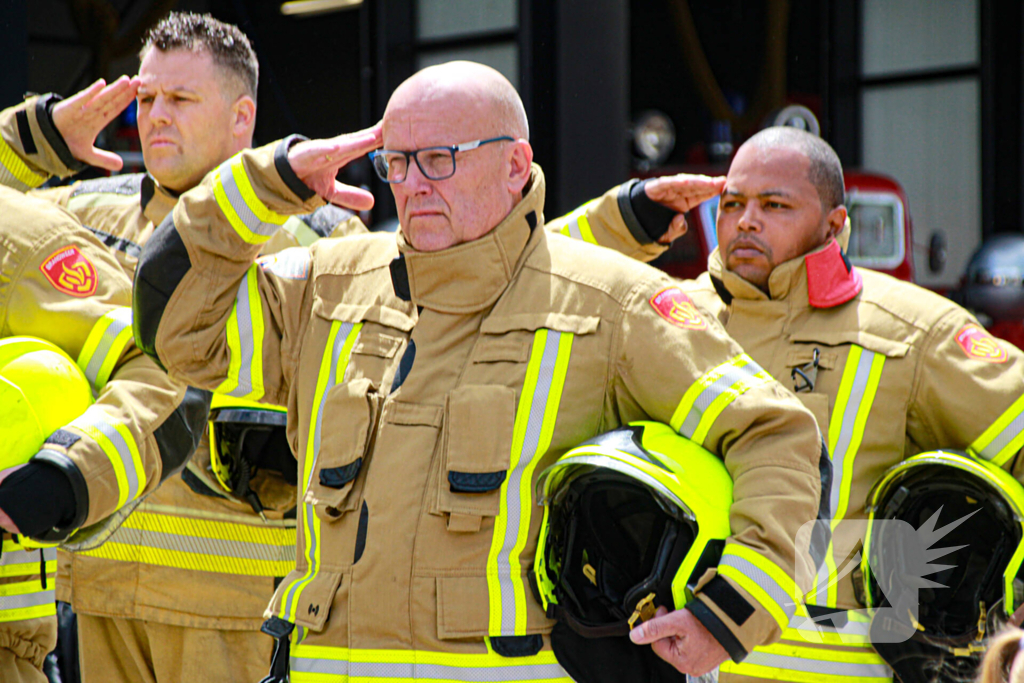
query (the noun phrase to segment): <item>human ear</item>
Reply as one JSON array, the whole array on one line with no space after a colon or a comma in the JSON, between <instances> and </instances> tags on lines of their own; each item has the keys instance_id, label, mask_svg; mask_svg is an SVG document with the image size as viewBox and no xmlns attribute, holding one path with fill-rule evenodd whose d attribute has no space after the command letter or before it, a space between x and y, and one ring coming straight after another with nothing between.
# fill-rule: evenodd
<instances>
[{"instance_id":1,"label":"human ear","mask_svg":"<svg viewBox=\"0 0 1024 683\"><path fill-rule=\"evenodd\" d=\"M529 142L523 139L519 139L512 143L508 158L509 166L508 186L511 194L520 194L529 180L533 158L533 151Z\"/></svg>"},{"instance_id":2,"label":"human ear","mask_svg":"<svg viewBox=\"0 0 1024 683\"><path fill-rule=\"evenodd\" d=\"M829 212L826 218L828 225L828 237L836 238L842 230L847 220L847 210L845 206L840 205Z\"/></svg>"},{"instance_id":3,"label":"human ear","mask_svg":"<svg viewBox=\"0 0 1024 683\"><path fill-rule=\"evenodd\" d=\"M232 106L233 122L233 131L236 136L243 136L251 133L254 127L256 112L256 105L252 98L248 95L242 95L236 100Z\"/></svg>"}]
</instances>

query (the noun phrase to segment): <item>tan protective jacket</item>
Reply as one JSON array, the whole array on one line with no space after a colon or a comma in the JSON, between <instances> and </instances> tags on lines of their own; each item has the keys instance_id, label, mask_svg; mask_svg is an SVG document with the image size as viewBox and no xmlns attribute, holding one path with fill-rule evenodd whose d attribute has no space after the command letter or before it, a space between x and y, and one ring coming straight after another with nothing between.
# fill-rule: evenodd
<instances>
[{"instance_id":1,"label":"tan protective jacket","mask_svg":"<svg viewBox=\"0 0 1024 683\"><path fill-rule=\"evenodd\" d=\"M285 143L273 148L242 152L181 199L157 249L144 255L136 281L136 308L149 352L156 352L172 375L211 389L230 379L254 387L266 402L288 404L290 440L300 459L299 566L282 582L266 615L303 626L291 656L292 681L308 680L312 672L465 679L491 667L537 666L501 674L528 680L556 671L546 638L551 626L527 585L541 519L533 497L536 475L568 448L632 419L659 419L722 455L735 481L733 528L717 577L705 576L724 606L705 591L689 606L735 656L779 636L793 602L793 565L810 562L793 544L797 528L819 515L821 442L809 413L745 356L715 321L691 305L662 273L604 250L541 231L544 182L538 167L525 197L499 227L477 241L432 254L419 253L382 234L321 242L288 261L259 266L251 261L287 215L311 210L321 203L290 170ZM174 261L175 270L147 267ZM506 659L512 648L528 657Z\"/></svg>"},{"instance_id":2,"label":"tan protective jacket","mask_svg":"<svg viewBox=\"0 0 1024 683\"><path fill-rule=\"evenodd\" d=\"M91 524L72 540L100 531L103 519L154 489L164 479L180 470L199 438L192 435L178 410L185 400L185 386L172 381L133 345L130 315L131 285L112 256L65 211L52 204L0 187L0 337L24 335L46 338L64 349L82 367L98 395L95 403L81 416L50 436L35 459L58 467L71 479L78 507L74 522L51 533L55 541ZM40 581L40 552L27 552L5 536L0 568L0 645L39 666L55 642L53 576L55 561L53 549L43 552L49 581L45 590Z\"/></svg>"}]
</instances>

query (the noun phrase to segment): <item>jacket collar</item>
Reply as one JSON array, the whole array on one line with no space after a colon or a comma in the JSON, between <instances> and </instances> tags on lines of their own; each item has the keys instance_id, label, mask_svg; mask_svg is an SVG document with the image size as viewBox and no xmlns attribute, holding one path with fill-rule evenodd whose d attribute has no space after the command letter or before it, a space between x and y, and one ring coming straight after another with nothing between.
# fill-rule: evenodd
<instances>
[{"instance_id":1,"label":"jacket collar","mask_svg":"<svg viewBox=\"0 0 1024 683\"><path fill-rule=\"evenodd\" d=\"M544 176L539 166L534 165L524 197L498 226L479 239L436 252L418 252L407 243L400 231L397 237L400 255L391 266L393 284L397 295L407 294L414 304L443 313L463 314L481 311L494 304L506 289L517 271L534 228L541 222L545 191Z\"/></svg>"},{"instance_id":2,"label":"jacket collar","mask_svg":"<svg viewBox=\"0 0 1024 683\"><path fill-rule=\"evenodd\" d=\"M142 211L146 218L155 225L159 225L172 210L177 202L180 195L160 186L154 178L147 173L143 178L141 186L140 203Z\"/></svg>"},{"instance_id":3,"label":"jacket collar","mask_svg":"<svg viewBox=\"0 0 1024 683\"><path fill-rule=\"evenodd\" d=\"M831 308L850 301L861 291L863 284L861 274L849 261L836 239L830 239L826 244L811 252L778 265L769 277L767 294L735 273L726 269L717 247L709 257L708 270L718 292L725 303L729 304L733 298L755 300L781 300L785 299L804 300L813 308Z\"/></svg>"}]
</instances>

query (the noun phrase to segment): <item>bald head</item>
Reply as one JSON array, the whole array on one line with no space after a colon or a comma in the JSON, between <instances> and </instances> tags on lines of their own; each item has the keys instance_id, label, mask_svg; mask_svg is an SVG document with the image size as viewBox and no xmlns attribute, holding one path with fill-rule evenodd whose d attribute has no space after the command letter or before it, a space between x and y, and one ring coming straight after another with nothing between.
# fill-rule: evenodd
<instances>
[{"instance_id":1,"label":"bald head","mask_svg":"<svg viewBox=\"0 0 1024 683\"><path fill-rule=\"evenodd\" d=\"M449 115L467 119L469 124L481 131L480 137L508 136L529 140L529 127L524 107L516 90L503 75L491 67L469 61L455 61L423 69L402 83L392 94L384 118L386 124L389 113L410 106L421 107L435 105Z\"/></svg>"},{"instance_id":2,"label":"bald head","mask_svg":"<svg viewBox=\"0 0 1024 683\"><path fill-rule=\"evenodd\" d=\"M808 132L791 127L778 126L764 129L747 140L741 147L753 147L768 153L775 149L792 149L806 156L809 161L808 178L815 187L821 200L823 210L827 212L844 203L845 190L842 167L838 156L828 143L821 138Z\"/></svg>"}]
</instances>

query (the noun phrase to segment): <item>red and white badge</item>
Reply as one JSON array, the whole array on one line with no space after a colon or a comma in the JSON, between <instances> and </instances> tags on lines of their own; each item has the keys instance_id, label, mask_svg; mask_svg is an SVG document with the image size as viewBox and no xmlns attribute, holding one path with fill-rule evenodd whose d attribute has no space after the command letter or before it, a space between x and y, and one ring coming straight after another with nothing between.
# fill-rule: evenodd
<instances>
[{"instance_id":1,"label":"red and white badge","mask_svg":"<svg viewBox=\"0 0 1024 683\"><path fill-rule=\"evenodd\" d=\"M40 266L40 270L55 289L69 295L82 298L90 296L95 292L97 284L97 273L92 263L73 245L68 245L52 253Z\"/></svg>"},{"instance_id":2,"label":"red and white badge","mask_svg":"<svg viewBox=\"0 0 1024 683\"><path fill-rule=\"evenodd\" d=\"M653 295L649 301L651 305L659 315L672 324L685 329L703 329L707 326L692 301L680 288L674 286L665 288Z\"/></svg>"},{"instance_id":3,"label":"red and white badge","mask_svg":"<svg viewBox=\"0 0 1024 683\"><path fill-rule=\"evenodd\" d=\"M977 324L972 323L963 327L956 335L956 340L968 357L991 363L1004 363L1008 358L1008 354L1001 344L985 330Z\"/></svg>"}]
</instances>

